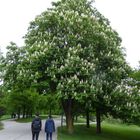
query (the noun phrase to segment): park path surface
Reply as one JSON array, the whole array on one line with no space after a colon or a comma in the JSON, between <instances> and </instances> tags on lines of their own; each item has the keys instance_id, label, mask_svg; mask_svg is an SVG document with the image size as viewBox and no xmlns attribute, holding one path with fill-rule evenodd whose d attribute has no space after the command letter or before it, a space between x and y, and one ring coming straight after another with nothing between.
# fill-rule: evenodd
<instances>
[{"instance_id":1,"label":"park path surface","mask_svg":"<svg viewBox=\"0 0 140 140\"><path fill-rule=\"evenodd\" d=\"M32 140L31 125L31 123L20 123L16 122L13 120L6 120L1 122L4 124L4 129L0 131L0 140ZM39 136L39 140L46 140L46 136L44 131L45 121L46 120L42 120L42 129ZM54 119L56 128L59 126L60 126L60 119L58 118L59 119ZM53 132L53 140L57 140L57 130L54 134Z\"/></svg>"}]
</instances>

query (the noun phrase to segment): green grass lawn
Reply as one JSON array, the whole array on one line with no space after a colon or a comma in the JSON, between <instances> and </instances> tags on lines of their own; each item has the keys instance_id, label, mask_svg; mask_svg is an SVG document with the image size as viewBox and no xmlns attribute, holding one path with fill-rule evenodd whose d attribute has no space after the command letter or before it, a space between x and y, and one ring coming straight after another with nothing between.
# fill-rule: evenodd
<instances>
[{"instance_id":1,"label":"green grass lawn","mask_svg":"<svg viewBox=\"0 0 140 140\"><path fill-rule=\"evenodd\" d=\"M12 118L11 117L11 115L4 115L0 117L0 121L4 120Z\"/></svg>"},{"instance_id":2,"label":"green grass lawn","mask_svg":"<svg viewBox=\"0 0 140 140\"><path fill-rule=\"evenodd\" d=\"M17 119L16 117L16 121L21 123L25 123L30 122L34 119L34 115L32 118L23 118ZM8 119L11 119L11 115L4 115L0 117L0 121ZM41 119L47 119L48 117L48 115L41 115L41 117L40 115ZM52 115L53 118L57 118L61 116L58 115Z\"/></svg>"},{"instance_id":3,"label":"green grass lawn","mask_svg":"<svg viewBox=\"0 0 140 140\"><path fill-rule=\"evenodd\" d=\"M30 122L35 118L33 117L31 118L24 118L16 119L17 122L24 123ZM43 119L47 119L48 117L48 115L41 115L40 117L43 121ZM56 118L60 116L54 115L51 116L54 118Z\"/></svg>"},{"instance_id":4,"label":"green grass lawn","mask_svg":"<svg viewBox=\"0 0 140 140\"><path fill-rule=\"evenodd\" d=\"M140 127L136 126L131 126L120 124L111 124L103 123L102 126L102 133L100 134L96 134L95 129L95 125L94 125L90 128L89 129L87 128L83 125L76 125L75 128L75 132L71 135L66 132L66 128L65 127L61 128L58 129L58 140L140 140Z\"/></svg>"},{"instance_id":5,"label":"green grass lawn","mask_svg":"<svg viewBox=\"0 0 140 140\"><path fill-rule=\"evenodd\" d=\"M73 121L75 122L73 123L86 123L86 119L82 117L78 117L78 119Z\"/></svg>"},{"instance_id":6,"label":"green grass lawn","mask_svg":"<svg viewBox=\"0 0 140 140\"><path fill-rule=\"evenodd\" d=\"M24 118L16 119L16 121L22 123L26 123L30 122L35 118L33 117L31 118ZM46 119L48 117L44 115L39 117L42 119Z\"/></svg>"}]
</instances>

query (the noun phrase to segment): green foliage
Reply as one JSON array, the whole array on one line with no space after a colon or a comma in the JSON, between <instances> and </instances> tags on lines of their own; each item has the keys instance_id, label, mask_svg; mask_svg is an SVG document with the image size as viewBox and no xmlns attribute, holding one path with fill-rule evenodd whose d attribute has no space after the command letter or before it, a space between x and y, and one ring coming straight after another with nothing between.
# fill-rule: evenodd
<instances>
[{"instance_id":1,"label":"green foliage","mask_svg":"<svg viewBox=\"0 0 140 140\"><path fill-rule=\"evenodd\" d=\"M112 116L113 114L113 117L122 119L124 122L138 124L140 123L140 105L139 107L140 101L140 94L139 89L137 85L137 83L134 79L130 78L127 79L121 83L121 85L117 87L114 91L112 98L112 102L111 103L113 107L113 109L111 113Z\"/></svg>"},{"instance_id":2,"label":"green foliage","mask_svg":"<svg viewBox=\"0 0 140 140\"><path fill-rule=\"evenodd\" d=\"M131 75L132 77L133 78L137 80L138 81L140 81L140 71L138 71L140 70L136 71Z\"/></svg>"},{"instance_id":3,"label":"green foliage","mask_svg":"<svg viewBox=\"0 0 140 140\"><path fill-rule=\"evenodd\" d=\"M31 113L38 111L39 100L39 96L34 90L30 89L31 90L25 90L22 92L18 91L20 92L16 91L11 91L8 96L8 99L6 100L7 102L7 108L9 112L10 113L14 112L18 113L19 108L22 111L26 111L24 112L28 111L28 113L29 113L33 112ZM10 107L9 105L10 103Z\"/></svg>"},{"instance_id":4,"label":"green foliage","mask_svg":"<svg viewBox=\"0 0 140 140\"><path fill-rule=\"evenodd\" d=\"M9 46L7 46L7 51L5 61L5 65L4 69L5 67L5 72L3 80L4 83L4 87L9 90L15 89L14 88L18 82L17 80L18 70L17 72L17 67L19 63L20 59L19 61L19 57L20 53L18 48L16 44L12 42L11 42Z\"/></svg>"},{"instance_id":5,"label":"green foliage","mask_svg":"<svg viewBox=\"0 0 140 140\"><path fill-rule=\"evenodd\" d=\"M3 101L5 96L4 95L2 92L1 87L0 90L0 117L6 113L6 109L5 106L4 101Z\"/></svg>"},{"instance_id":6,"label":"green foliage","mask_svg":"<svg viewBox=\"0 0 140 140\"><path fill-rule=\"evenodd\" d=\"M55 93L53 96L50 94L42 94L41 96L40 94L39 105L39 110L43 110L42 111L46 113L44 114L60 114L60 105L58 99L57 100Z\"/></svg>"},{"instance_id":7,"label":"green foliage","mask_svg":"<svg viewBox=\"0 0 140 140\"><path fill-rule=\"evenodd\" d=\"M140 89L140 67L139 69L133 70L133 71L130 76L130 77L134 79L135 82L130 84L136 86L138 86L136 87Z\"/></svg>"},{"instance_id":8,"label":"green foliage","mask_svg":"<svg viewBox=\"0 0 140 140\"><path fill-rule=\"evenodd\" d=\"M48 9L38 16L31 22L26 35L25 36L25 47L18 48L16 44L12 43L7 48L8 50L5 62L4 87L12 92L10 96L9 102L13 103L12 107L15 111L21 107L23 111L26 108L32 107L32 111L43 108L49 109L54 108L58 104L56 98L64 103L73 102L72 113L77 111L78 107L77 106L81 103L85 105L85 109L92 108L98 108L101 114L106 114L113 111L113 107L112 100L119 99L121 96L117 94L114 90L128 75L130 68L127 64L124 57L125 55L121 46L121 39L116 31L112 29L107 19L92 6L92 1L84 0L62 0L52 4L53 5L52 9ZM34 92L30 91L30 88L36 89L36 92L42 96L38 96ZM33 99L37 99L36 103ZM119 104L117 101L113 103Z\"/></svg>"},{"instance_id":9,"label":"green foliage","mask_svg":"<svg viewBox=\"0 0 140 140\"><path fill-rule=\"evenodd\" d=\"M34 21L31 22L28 32L25 37L27 53L24 61L25 61L31 66L28 71L33 71L34 79L36 79L38 85L45 82L46 87L43 87L43 90L49 89L50 90L58 90L57 94L59 98L64 99L72 98L76 100L83 100L91 94L93 94L92 98L99 103L100 99L96 96L100 96L104 101L110 91L110 90L115 88L117 84L119 84L122 78L124 78L126 74L127 64L125 63L124 54L120 46L121 40L116 31L111 28L107 19L102 15L96 9L91 6L91 3L86 0L77 1L73 0L69 1L61 1L54 3L54 7L44 12L40 15L36 17Z\"/></svg>"},{"instance_id":10,"label":"green foliage","mask_svg":"<svg viewBox=\"0 0 140 140\"><path fill-rule=\"evenodd\" d=\"M79 0L62 0L52 4L54 5L52 8L45 11L40 15L36 17L34 21L31 22L26 35L25 36L25 42L26 42L24 58L22 60L20 74L21 77L30 77L28 81L30 86L35 87L40 94L47 93L52 95L55 93L60 100L66 102L72 101L77 102L83 103L89 99L91 102L90 104L94 109L97 107L101 114L107 114L108 112L112 112L113 108L111 101L116 96L111 94L117 86L121 83L122 79L125 79L128 75L130 68L127 64L124 57L125 55L121 46L121 39L116 31L112 29L108 21L96 8L92 7L92 1L82 0L79 3ZM74 112L76 107L72 107L72 112Z\"/></svg>"}]
</instances>

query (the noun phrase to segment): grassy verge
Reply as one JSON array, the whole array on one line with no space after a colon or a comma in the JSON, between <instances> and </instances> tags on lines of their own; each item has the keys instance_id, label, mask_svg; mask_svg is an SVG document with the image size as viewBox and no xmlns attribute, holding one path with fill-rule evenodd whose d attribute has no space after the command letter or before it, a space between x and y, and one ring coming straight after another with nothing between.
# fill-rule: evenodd
<instances>
[{"instance_id":1,"label":"grassy verge","mask_svg":"<svg viewBox=\"0 0 140 140\"><path fill-rule=\"evenodd\" d=\"M116 124L109 124L105 123L103 124L102 125L102 133L100 134L96 134L95 129L95 125L94 125L90 128L89 129L87 128L83 125L76 125L75 128L75 132L71 135L66 132L66 128L65 127L61 128L58 129L58 140L139 140L140 138L140 127L135 126L131 126Z\"/></svg>"},{"instance_id":2,"label":"grassy verge","mask_svg":"<svg viewBox=\"0 0 140 140\"><path fill-rule=\"evenodd\" d=\"M11 117L10 115L4 115L0 117L0 121L8 119L12 118Z\"/></svg>"},{"instance_id":3,"label":"grassy verge","mask_svg":"<svg viewBox=\"0 0 140 140\"><path fill-rule=\"evenodd\" d=\"M78 119L73 121L75 122L73 123L86 123L86 119L82 117L78 117Z\"/></svg>"},{"instance_id":4,"label":"grassy verge","mask_svg":"<svg viewBox=\"0 0 140 140\"><path fill-rule=\"evenodd\" d=\"M0 130L3 129L3 125L0 121Z\"/></svg>"},{"instance_id":5,"label":"grassy verge","mask_svg":"<svg viewBox=\"0 0 140 140\"><path fill-rule=\"evenodd\" d=\"M30 122L35 118L33 117L31 118L24 118L16 119L16 121L22 123L26 123ZM47 119L48 117L48 115L41 115L40 117L43 121L43 119ZM52 115L53 118L57 118L59 116L55 115Z\"/></svg>"}]
</instances>

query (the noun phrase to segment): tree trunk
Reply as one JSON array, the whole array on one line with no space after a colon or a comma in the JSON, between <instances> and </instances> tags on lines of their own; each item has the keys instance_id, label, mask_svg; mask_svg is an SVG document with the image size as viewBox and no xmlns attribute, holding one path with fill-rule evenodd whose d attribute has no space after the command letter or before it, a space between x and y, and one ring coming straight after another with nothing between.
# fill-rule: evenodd
<instances>
[{"instance_id":1,"label":"tree trunk","mask_svg":"<svg viewBox=\"0 0 140 140\"><path fill-rule=\"evenodd\" d=\"M51 106L49 109L49 114L51 117Z\"/></svg>"},{"instance_id":2,"label":"tree trunk","mask_svg":"<svg viewBox=\"0 0 140 140\"><path fill-rule=\"evenodd\" d=\"M62 103L66 118L66 123L67 129L70 134L72 134L74 130L73 123L73 112L72 114L73 100L71 99L66 99L68 100L63 100Z\"/></svg>"},{"instance_id":3,"label":"tree trunk","mask_svg":"<svg viewBox=\"0 0 140 140\"><path fill-rule=\"evenodd\" d=\"M75 120L77 123L78 119L78 115L75 116Z\"/></svg>"},{"instance_id":4,"label":"tree trunk","mask_svg":"<svg viewBox=\"0 0 140 140\"><path fill-rule=\"evenodd\" d=\"M63 112L61 115L61 128L63 125Z\"/></svg>"},{"instance_id":5,"label":"tree trunk","mask_svg":"<svg viewBox=\"0 0 140 140\"><path fill-rule=\"evenodd\" d=\"M21 111L19 107L18 112L17 116L18 114L18 119L20 119L20 111Z\"/></svg>"},{"instance_id":6,"label":"tree trunk","mask_svg":"<svg viewBox=\"0 0 140 140\"><path fill-rule=\"evenodd\" d=\"M72 134L74 130L73 127L73 118L71 114L67 114L69 115L66 115L66 119L67 127L69 133Z\"/></svg>"},{"instance_id":7,"label":"tree trunk","mask_svg":"<svg viewBox=\"0 0 140 140\"><path fill-rule=\"evenodd\" d=\"M97 107L96 110L96 133L100 134L101 132L101 113L99 109Z\"/></svg>"},{"instance_id":8,"label":"tree trunk","mask_svg":"<svg viewBox=\"0 0 140 140\"><path fill-rule=\"evenodd\" d=\"M26 112L26 118L30 117L29 116L29 109L27 109Z\"/></svg>"},{"instance_id":9,"label":"tree trunk","mask_svg":"<svg viewBox=\"0 0 140 140\"><path fill-rule=\"evenodd\" d=\"M21 118L25 118L26 111L25 110L25 105L23 108L23 117Z\"/></svg>"},{"instance_id":10,"label":"tree trunk","mask_svg":"<svg viewBox=\"0 0 140 140\"><path fill-rule=\"evenodd\" d=\"M29 115L32 119L33 114L31 110L30 112L30 115Z\"/></svg>"},{"instance_id":11,"label":"tree trunk","mask_svg":"<svg viewBox=\"0 0 140 140\"><path fill-rule=\"evenodd\" d=\"M88 129L90 127L89 116L89 110L87 108L86 113L86 125Z\"/></svg>"}]
</instances>

